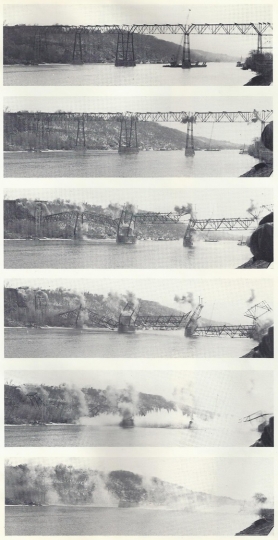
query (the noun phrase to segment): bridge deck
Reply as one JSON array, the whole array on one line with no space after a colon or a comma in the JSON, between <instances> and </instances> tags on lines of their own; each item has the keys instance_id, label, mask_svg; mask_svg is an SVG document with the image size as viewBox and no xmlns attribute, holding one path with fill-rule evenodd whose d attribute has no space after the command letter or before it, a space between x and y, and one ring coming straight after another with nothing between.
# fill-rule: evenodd
<instances>
[{"instance_id":1,"label":"bridge deck","mask_svg":"<svg viewBox=\"0 0 278 540\"><path fill-rule=\"evenodd\" d=\"M273 36L273 26L271 22L254 23L192 23L188 25L180 23L176 24L136 24L128 25L124 24L120 25L115 24L107 25L23 25L27 29L33 29L35 33L49 31L56 33L63 32L68 32L72 30L83 33L101 33L116 34L129 32L133 33L149 35L162 34L204 34L227 35L256 35ZM20 28L20 24L16 26L5 26L4 31L8 33L10 29Z\"/></svg>"},{"instance_id":2,"label":"bridge deck","mask_svg":"<svg viewBox=\"0 0 278 540\"><path fill-rule=\"evenodd\" d=\"M254 329L253 325L207 325L209 326L197 327L195 330L193 335L204 336L210 337L217 336L227 335L231 337L247 338L251 337Z\"/></svg>"}]
</instances>

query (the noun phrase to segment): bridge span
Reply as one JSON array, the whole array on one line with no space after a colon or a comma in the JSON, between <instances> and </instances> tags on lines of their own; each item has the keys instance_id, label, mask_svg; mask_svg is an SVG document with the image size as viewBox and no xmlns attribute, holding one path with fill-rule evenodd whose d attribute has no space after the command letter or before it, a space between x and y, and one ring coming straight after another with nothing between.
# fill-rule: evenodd
<instances>
[{"instance_id":1,"label":"bridge span","mask_svg":"<svg viewBox=\"0 0 278 540\"><path fill-rule=\"evenodd\" d=\"M188 112L184 111L170 112L91 112L82 113L61 111L52 113L40 112L4 112L4 140L7 147L13 147L14 139L18 133L26 133L30 140L29 147L37 151L50 148L50 136L56 136L60 130L65 135L74 137L75 141L74 145L75 149L86 149L88 145L88 138L94 123L105 121L120 123L118 139L118 150L119 154L135 153L139 152L137 132L137 126L139 122L176 122L187 125L185 156L193 157L195 153L193 127L195 123L254 123L259 122L262 131L266 123L271 121L273 116L273 110L266 110L260 111L254 110L252 111L202 111Z\"/></svg>"},{"instance_id":2,"label":"bridge span","mask_svg":"<svg viewBox=\"0 0 278 540\"><path fill-rule=\"evenodd\" d=\"M254 215L246 218L226 218L216 219L212 218L204 219L197 219L192 216L190 208L184 212L143 212L135 213L128 211L124 206L117 218L108 213L99 213L91 211L85 211L81 212L77 210L62 212L51 214L45 214L47 206L47 202L41 201L35 201L35 210L34 214L27 212L18 218L16 214L16 201L4 200L4 220L7 227L9 222L15 219L26 219L34 222L36 237L40 238L45 236L44 229L44 224L52 223L59 223L65 225L72 224L73 228L73 238L77 238L82 232L82 227L85 223L89 223L112 227L115 231L116 241L123 244L128 243L136 243L137 237L136 226L147 223L153 225L173 225L180 224L185 226L185 231L183 239L183 247L193 247L193 234L196 232L243 230L253 230L257 224L257 219Z\"/></svg>"},{"instance_id":3,"label":"bridge span","mask_svg":"<svg viewBox=\"0 0 278 540\"><path fill-rule=\"evenodd\" d=\"M191 61L190 36L195 35L250 35L257 36L257 53L262 54L263 50L269 48L263 41L264 37L273 36L273 26L271 22L245 23L222 23L160 24L127 24L89 25L72 26L66 25L24 25L24 29L31 32L33 47L33 65L41 64L43 58L47 63L49 42L49 35L71 36L72 64L84 64L86 46L92 48L93 43L87 41L91 35L117 35L117 42L115 56L115 67L136 67L134 35L169 35L182 34L183 40L182 69L189 69L194 66ZM20 26L4 26L4 37Z\"/></svg>"}]
</instances>

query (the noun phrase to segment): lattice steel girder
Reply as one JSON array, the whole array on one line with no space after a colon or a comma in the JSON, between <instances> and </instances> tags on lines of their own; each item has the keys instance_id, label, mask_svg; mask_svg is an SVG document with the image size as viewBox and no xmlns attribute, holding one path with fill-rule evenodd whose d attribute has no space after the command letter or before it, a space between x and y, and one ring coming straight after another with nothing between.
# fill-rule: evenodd
<instances>
[{"instance_id":1,"label":"lattice steel girder","mask_svg":"<svg viewBox=\"0 0 278 540\"><path fill-rule=\"evenodd\" d=\"M110 215L104 214L100 214L88 211L81 213L82 223L85 221L88 222L96 222L105 225L109 225L115 228L116 229L118 225L119 221L119 219L113 219Z\"/></svg>"},{"instance_id":2,"label":"lattice steel girder","mask_svg":"<svg viewBox=\"0 0 278 540\"><path fill-rule=\"evenodd\" d=\"M255 320L263 315L268 312L272 311L272 309L267 302L263 300L250 308L244 313L244 317L245 316L254 320ZM258 310L261 310L259 314L258 315Z\"/></svg>"},{"instance_id":3,"label":"lattice steel girder","mask_svg":"<svg viewBox=\"0 0 278 540\"><path fill-rule=\"evenodd\" d=\"M42 217L42 220L47 221L53 221L57 222L62 221L70 222L78 217L80 217L82 224L84 221L89 222L95 222L106 225L107 224L114 227L116 230L119 220L114 219L109 215L104 214L100 214L92 212L85 212L81 213L77 211L71 211L67 212L63 212L55 214L50 214Z\"/></svg>"},{"instance_id":4,"label":"lattice steel girder","mask_svg":"<svg viewBox=\"0 0 278 540\"><path fill-rule=\"evenodd\" d=\"M181 324L185 322L190 314L190 311L188 313L180 316L172 315L163 316L163 315L156 316L142 315L138 315L135 320L135 326L140 327L138 326L151 327L173 327L177 328L181 326Z\"/></svg>"},{"instance_id":5,"label":"lattice steel girder","mask_svg":"<svg viewBox=\"0 0 278 540\"><path fill-rule=\"evenodd\" d=\"M42 215L42 220L47 221L56 221L54 222L61 221L67 221L69 222L76 218L79 214L80 215L77 211L69 211L67 212L63 212L55 214L51 214L43 216Z\"/></svg>"},{"instance_id":6,"label":"lattice steel girder","mask_svg":"<svg viewBox=\"0 0 278 540\"><path fill-rule=\"evenodd\" d=\"M51 113L13 112L4 113L4 117L8 119L13 119L27 117L32 120L48 121L51 119L71 119L78 120L78 118L82 118L86 121L112 120L120 122L122 119L129 118L144 122L148 121L159 122L174 122L187 123L190 121L196 123L207 123L214 122L219 123L252 122L260 117L261 121L266 122L271 120L273 115L273 110L263 110L261 111L233 111L229 112L225 111L213 112L188 112L182 111L172 112L112 112L96 113L92 112L84 113L67 112Z\"/></svg>"},{"instance_id":7,"label":"lattice steel girder","mask_svg":"<svg viewBox=\"0 0 278 540\"><path fill-rule=\"evenodd\" d=\"M183 34L187 33L192 34L251 35L263 34L261 35L272 36L273 24L268 22L261 23L193 23L189 25L183 24L145 24L119 25L115 24L107 25L82 25L78 26L60 25L41 26L23 25L25 29L33 28L35 32L42 31L47 31L56 33L63 32L68 32L72 30L78 30L84 33L102 33L115 34L128 32L140 34ZM5 26L5 32L12 28L19 28L21 25L15 26Z\"/></svg>"},{"instance_id":8,"label":"lattice steel girder","mask_svg":"<svg viewBox=\"0 0 278 540\"><path fill-rule=\"evenodd\" d=\"M118 327L118 322L114 319L110 317L102 316L101 317L98 313L91 310L87 308L85 308L88 313L90 316L90 318L97 326L102 327L111 328L113 329Z\"/></svg>"},{"instance_id":9,"label":"lattice steel girder","mask_svg":"<svg viewBox=\"0 0 278 540\"><path fill-rule=\"evenodd\" d=\"M184 216L189 215L189 213L178 214L176 213L171 212L167 213L155 213L147 212L149 213L135 214L134 215L134 221L137 222L141 223L148 222L152 224L161 223L165 223L169 224L172 223L174 224L179 223Z\"/></svg>"},{"instance_id":10,"label":"lattice steel girder","mask_svg":"<svg viewBox=\"0 0 278 540\"><path fill-rule=\"evenodd\" d=\"M201 335L209 337L216 336L227 335L231 337L247 338L251 337L254 329L253 325L222 325L216 326L210 325L212 326L205 326L196 328L193 335Z\"/></svg>"},{"instance_id":11,"label":"lattice steel girder","mask_svg":"<svg viewBox=\"0 0 278 540\"><path fill-rule=\"evenodd\" d=\"M57 313L53 316L56 317L58 317L63 319L65 320L71 316L73 315L77 316L79 314L80 310L80 308L74 308L76 309L66 311L66 312Z\"/></svg>"},{"instance_id":12,"label":"lattice steel girder","mask_svg":"<svg viewBox=\"0 0 278 540\"><path fill-rule=\"evenodd\" d=\"M246 230L252 228L256 225L256 220L253 218L234 218L212 219L213 218L205 219L200 219L198 220L193 218L189 220L189 228L199 231L204 231L233 230Z\"/></svg>"}]
</instances>

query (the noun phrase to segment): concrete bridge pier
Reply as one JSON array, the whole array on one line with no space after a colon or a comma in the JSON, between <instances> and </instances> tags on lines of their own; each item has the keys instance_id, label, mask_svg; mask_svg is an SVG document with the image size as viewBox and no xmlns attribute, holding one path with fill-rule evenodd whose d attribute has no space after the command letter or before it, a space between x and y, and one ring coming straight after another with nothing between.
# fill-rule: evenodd
<instances>
[{"instance_id":1,"label":"concrete bridge pier","mask_svg":"<svg viewBox=\"0 0 278 540\"><path fill-rule=\"evenodd\" d=\"M117 42L116 55L115 63L115 67L136 67L134 47L133 32L118 32Z\"/></svg>"},{"instance_id":2,"label":"concrete bridge pier","mask_svg":"<svg viewBox=\"0 0 278 540\"><path fill-rule=\"evenodd\" d=\"M131 154L139 152L137 136L137 123L136 118L122 118L121 121L119 144L118 152L124 154Z\"/></svg>"},{"instance_id":3,"label":"concrete bridge pier","mask_svg":"<svg viewBox=\"0 0 278 540\"><path fill-rule=\"evenodd\" d=\"M134 322L134 310L129 310L131 309L127 306L126 306L119 316L118 327L118 333L128 333L126 334L135 333L136 328Z\"/></svg>"},{"instance_id":4,"label":"concrete bridge pier","mask_svg":"<svg viewBox=\"0 0 278 540\"><path fill-rule=\"evenodd\" d=\"M192 248L193 246L193 240L190 234L185 234L184 238L183 239L183 247L188 247Z\"/></svg>"},{"instance_id":5,"label":"concrete bridge pier","mask_svg":"<svg viewBox=\"0 0 278 540\"><path fill-rule=\"evenodd\" d=\"M187 124L186 144L185 149L185 156L188 157L193 157L195 154L194 144L193 129L193 120L190 119Z\"/></svg>"},{"instance_id":6,"label":"concrete bridge pier","mask_svg":"<svg viewBox=\"0 0 278 540\"><path fill-rule=\"evenodd\" d=\"M183 46L182 65L182 69L190 69L191 67L191 61L190 42L190 38L189 33L185 33L184 36Z\"/></svg>"}]
</instances>

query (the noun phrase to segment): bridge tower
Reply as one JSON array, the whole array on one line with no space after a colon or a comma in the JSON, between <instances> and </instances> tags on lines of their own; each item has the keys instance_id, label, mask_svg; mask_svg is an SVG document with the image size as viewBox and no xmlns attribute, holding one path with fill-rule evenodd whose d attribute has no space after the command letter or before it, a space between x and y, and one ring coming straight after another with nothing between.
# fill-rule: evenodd
<instances>
[{"instance_id":1,"label":"bridge tower","mask_svg":"<svg viewBox=\"0 0 278 540\"><path fill-rule=\"evenodd\" d=\"M135 58L134 45L134 37L133 32L118 32L117 43L116 53L115 66L118 67L132 67L136 66Z\"/></svg>"},{"instance_id":2,"label":"bridge tower","mask_svg":"<svg viewBox=\"0 0 278 540\"><path fill-rule=\"evenodd\" d=\"M185 156L187 157L191 157L195 155L194 143L193 130L193 118L190 118L188 121L187 126L186 143L185 152Z\"/></svg>"},{"instance_id":3,"label":"bridge tower","mask_svg":"<svg viewBox=\"0 0 278 540\"><path fill-rule=\"evenodd\" d=\"M34 51L34 58L32 64L33 65L39 65L42 61L42 53L44 50L44 56L47 57L48 55L47 39L47 35L46 31L42 31L37 29L35 31L34 39L34 43L33 47Z\"/></svg>"},{"instance_id":4,"label":"bridge tower","mask_svg":"<svg viewBox=\"0 0 278 540\"><path fill-rule=\"evenodd\" d=\"M119 316L118 327L118 332L121 333L135 333L135 318L136 318L134 306L133 308L128 302L122 311Z\"/></svg>"},{"instance_id":5,"label":"bridge tower","mask_svg":"<svg viewBox=\"0 0 278 540\"><path fill-rule=\"evenodd\" d=\"M129 214L123 208L118 224L117 229L116 244L135 244L137 239L134 229L135 229L135 217L133 213Z\"/></svg>"},{"instance_id":6,"label":"bridge tower","mask_svg":"<svg viewBox=\"0 0 278 540\"><path fill-rule=\"evenodd\" d=\"M34 41L34 58L33 65L37 65L40 63L41 59L41 39L40 32L38 31L36 31Z\"/></svg>"},{"instance_id":7,"label":"bridge tower","mask_svg":"<svg viewBox=\"0 0 278 540\"><path fill-rule=\"evenodd\" d=\"M76 138L76 143L75 145L77 150L84 150L86 147L86 143L85 124L85 119L83 115L82 117L78 117L77 131Z\"/></svg>"},{"instance_id":8,"label":"bridge tower","mask_svg":"<svg viewBox=\"0 0 278 540\"><path fill-rule=\"evenodd\" d=\"M42 205L38 202L36 202L35 211L35 233L37 238L39 238L41 237L41 233L42 215Z\"/></svg>"},{"instance_id":9,"label":"bridge tower","mask_svg":"<svg viewBox=\"0 0 278 540\"><path fill-rule=\"evenodd\" d=\"M137 136L137 122L136 117L121 117L121 122L119 144L118 153L137 153L139 152Z\"/></svg>"},{"instance_id":10,"label":"bridge tower","mask_svg":"<svg viewBox=\"0 0 278 540\"><path fill-rule=\"evenodd\" d=\"M192 337L198 325L198 320L200 317L201 312L203 308L203 303L202 298L199 298L199 303L197 307L192 312L186 324L184 333L185 337Z\"/></svg>"},{"instance_id":11,"label":"bridge tower","mask_svg":"<svg viewBox=\"0 0 278 540\"><path fill-rule=\"evenodd\" d=\"M78 28L75 33L73 49L72 62L73 64L77 64L81 65L84 63L83 59L82 40L82 30Z\"/></svg>"},{"instance_id":12,"label":"bridge tower","mask_svg":"<svg viewBox=\"0 0 278 540\"><path fill-rule=\"evenodd\" d=\"M182 69L190 69L191 67L191 60L190 41L190 37L189 33L184 33L183 45L182 58Z\"/></svg>"},{"instance_id":13,"label":"bridge tower","mask_svg":"<svg viewBox=\"0 0 278 540\"><path fill-rule=\"evenodd\" d=\"M193 247L193 233L191 227L191 219L190 219L184 235L183 242L183 247Z\"/></svg>"}]
</instances>

